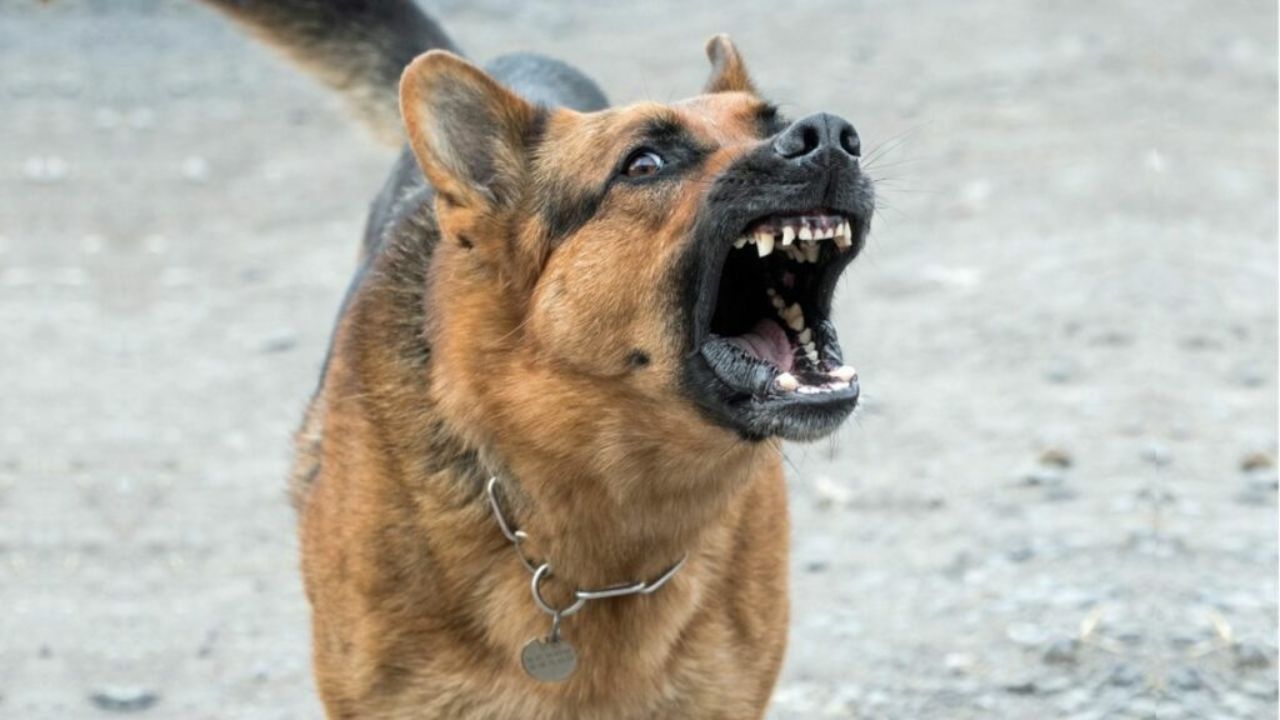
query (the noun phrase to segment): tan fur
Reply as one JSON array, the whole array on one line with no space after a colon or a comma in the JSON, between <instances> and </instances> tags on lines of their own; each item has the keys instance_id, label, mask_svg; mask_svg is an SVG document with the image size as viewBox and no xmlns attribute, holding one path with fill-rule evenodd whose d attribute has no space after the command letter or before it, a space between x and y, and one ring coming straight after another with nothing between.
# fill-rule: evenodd
<instances>
[{"instance_id":1,"label":"tan fur","mask_svg":"<svg viewBox=\"0 0 1280 720\"><path fill-rule=\"evenodd\" d=\"M557 110L544 119L537 150L522 150L535 111L470 65L444 52L427 53L405 71L401 98L411 145L438 194L434 216L425 208L414 227L381 251L340 321L324 383L300 435L295 485L308 488L300 498L303 568L313 609L315 670L330 718L762 718L783 657L788 614L786 493L777 442L750 443L712 423L687 400L678 384L681 347L668 318L677 311L673 272L711 177L759 140L752 119L762 103L749 92L739 58L728 43L721 91L675 105L642 105L587 115ZM490 471L501 475L512 518L531 538L530 554L554 562L548 594L563 603L570 589L652 578L687 552L689 561L672 582L653 595L591 602L562 631L581 657L577 674L562 684L540 684L524 676L517 657L526 641L547 634L550 619L532 604L528 575L490 515L480 489ZM536 198L553 187L569 192L603 183L636 127L655 116L672 119L715 150L695 175L676 184L612 191L590 221L551 248ZM487 124L492 183L476 183L442 106Z\"/></svg>"}]
</instances>

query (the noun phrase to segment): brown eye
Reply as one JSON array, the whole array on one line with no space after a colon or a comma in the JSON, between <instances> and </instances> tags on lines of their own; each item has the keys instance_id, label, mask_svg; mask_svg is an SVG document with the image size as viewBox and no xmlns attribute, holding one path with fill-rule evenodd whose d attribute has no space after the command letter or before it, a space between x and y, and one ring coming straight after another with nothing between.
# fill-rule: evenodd
<instances>
[{"instance_id":1,"label":"brown eye","mask_svg":"<svg viewBox=\"0 0 1280 720\"><path fill-rule=\"evenodd\" d=\"M641 150L634 153L627 159L624 174L629 177L644 177L654 175L662 169L665 163L661 156L651 150Z\"/></svg>"}]
</instances>

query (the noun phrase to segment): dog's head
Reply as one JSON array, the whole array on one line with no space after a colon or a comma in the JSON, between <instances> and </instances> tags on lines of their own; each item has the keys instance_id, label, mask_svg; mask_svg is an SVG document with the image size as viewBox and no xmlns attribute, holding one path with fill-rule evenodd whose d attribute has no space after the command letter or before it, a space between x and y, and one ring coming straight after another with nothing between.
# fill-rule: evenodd
<instances>
[{"instance_id":1,"label":"dog's head","mask_svg":"<svg viewBox=\"0 0 1280 720\"><path fill-rule=\"evenodd\" d=\"M427 53L407 68L401 84L402 109L412 148L436 193L442 239L431 270L432 326L428 329L436 357L444 357L435 377L440 393L457 388L454 406L459 412L518 413L535 400L584 422L644 433L809 440L831 433L858 403L858 379L845 363L829 316L835 283L863 246L874 206L871 182L859 169L859 139L851 124L825 112L789 122L755 92L735 46L719 35L707 45L713 71L703 94L671 105L648 103L590 113L534 107L472 65L444 51Z\"/></svg>"}]
</instances>

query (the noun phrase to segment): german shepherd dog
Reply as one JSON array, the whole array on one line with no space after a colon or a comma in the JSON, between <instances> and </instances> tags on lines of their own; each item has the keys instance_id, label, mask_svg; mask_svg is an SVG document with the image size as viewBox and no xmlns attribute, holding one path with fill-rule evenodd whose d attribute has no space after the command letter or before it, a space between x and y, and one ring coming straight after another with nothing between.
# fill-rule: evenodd
<instances>
[{"instance_id":1,"label":"german shepherd dog","mask_svg":"<svg viewBox=\"0 0 1280 720\"><path fill-rule=\"evenodd\" d=\"M788 120L754 90L737 48L723 35L706 45L712 68L703 93L682 102L609 107L599 88L581 72L550 58L525 54L503 56L483 69L461 58L439 26L408 0L205 0L340 90L382 138L407 147L371 209L357 273L343 302L320 383L299 431L291 491L299 512L305 588L313 610L314 670L330 718L760 718L764 713L783 658L788 622L788 518L780 443L824 438L849 416L859 399L857 376L844 362L829 313L836 281L864 245L874 203L871 183L859 166L859 138L849 121L825 112Z\"/></svg>"}]
</instances>

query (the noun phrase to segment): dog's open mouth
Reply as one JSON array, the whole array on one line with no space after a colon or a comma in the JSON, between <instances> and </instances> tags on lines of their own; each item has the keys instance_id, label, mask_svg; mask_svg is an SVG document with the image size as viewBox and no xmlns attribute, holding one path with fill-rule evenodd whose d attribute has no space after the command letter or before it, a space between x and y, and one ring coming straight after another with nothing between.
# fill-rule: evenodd
<instances>
[{"instance_id":1,"label":"dog's open mouth","mask_svg":"<svg viewBox=\"0 0 1280 720\"><path fill-rule=\"evenodd\" d=\"M836 333L828 317L836 279L856 253L860 238L857 222L839 213L819 210L771 215L749 222L728 252L721 271L708 333L699 350L717 377L727 385L759 400L776 399L848 400L857 396L857 378L854 369L844 364Z\"/></svg>"}]
</instances>

